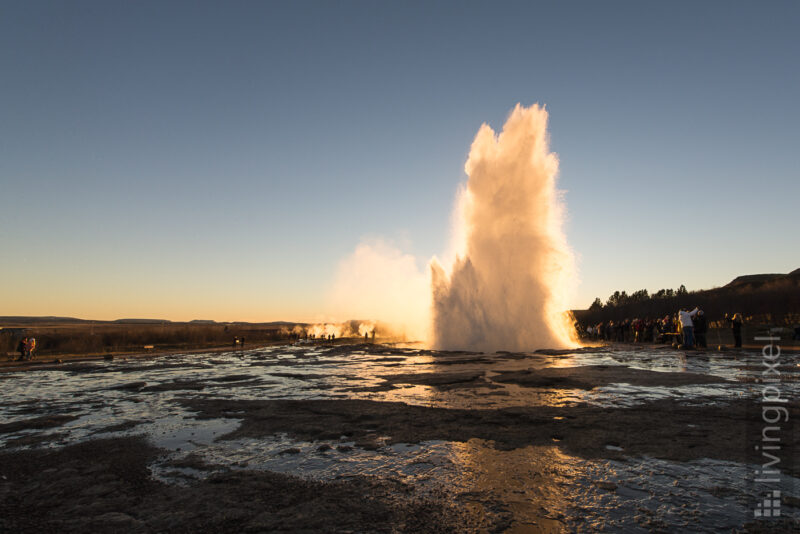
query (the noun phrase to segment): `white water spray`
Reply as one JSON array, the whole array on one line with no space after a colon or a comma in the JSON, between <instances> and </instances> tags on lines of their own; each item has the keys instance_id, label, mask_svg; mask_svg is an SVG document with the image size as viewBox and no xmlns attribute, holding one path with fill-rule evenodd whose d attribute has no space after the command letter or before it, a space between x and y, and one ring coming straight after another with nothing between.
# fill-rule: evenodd
<instances>
[{"instance_id":1,"label":"white water spray","mask_svg":"<svg viewBox=\"0 0 800 534\"><path fill-rule=\"evenodd\" d=\"M498 136L487 124L482 125L473 142L465 169L469 178L457 208L461 221L455 237L459 241L455 259L448 272L435 259L431 262L433 301L433 346L440 349L501 350L521 351L542 348L565 348L577 345L574 329L566 310L575 280L574 260L562 230L564 208L556 183L559 159L549 149L547 130L547 112L537 105L527 108L517 104Z\"/></svg>"},{"instance_id":2,"label":"white water spray","mask_svg":"<svg viewBox=\"0 0 800 534\"><path fill-rule=\"evenodd\" d=\"M558 158L549 149L546 111L537 105L526 108L518 104L511 113L499 136L486 123L478 130L465 167L468 180L459 195L455 211L456 222L446 268L434 258L430 263L430 277L416 266L416 259L380 241L361 244L352 255L341 263L331 296L336 308L334 315L375 319L388 323L410 339L427 340L427 344L439 349L530 351L541 348L565 348L577 346L576 335L567 309L576 281L573 257L562 230L564 206L556 184Z\"/></svg>"}]
</instances>

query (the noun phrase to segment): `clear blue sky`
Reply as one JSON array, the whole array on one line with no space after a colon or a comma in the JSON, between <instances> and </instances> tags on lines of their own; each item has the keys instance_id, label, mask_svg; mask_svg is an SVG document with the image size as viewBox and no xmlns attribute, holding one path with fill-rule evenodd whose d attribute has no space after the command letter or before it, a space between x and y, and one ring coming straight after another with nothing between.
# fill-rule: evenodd
<instances>
[{"instance_id":1,"label":"clear blue sky","mask_svg":"<svg viewBox=\"0 0 800 534\"><path fill-rule=\"evenodd\" d=\"M800 2L125 2L104 0L65 2L0 2L0 245L3 251L0 314L74 315L107 318L130 316L264 320L313 318L339 263L363 237L387 236L423 262L445 248L454 196L472 138L483 121L498 129L516 102L546 104L570 217L566 231L579 259L581 280L576 307L617 290L686 286L691 290L723 284L740 273L787 272L800 266L798 201L800 197Z\"/></svg>"}]
</instances>

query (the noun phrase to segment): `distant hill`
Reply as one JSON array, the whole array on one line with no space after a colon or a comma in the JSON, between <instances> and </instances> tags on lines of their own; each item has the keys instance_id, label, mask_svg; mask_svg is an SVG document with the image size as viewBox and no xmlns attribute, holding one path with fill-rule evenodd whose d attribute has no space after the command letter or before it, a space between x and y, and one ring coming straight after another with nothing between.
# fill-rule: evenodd
<instances>
[{"instance_id":1,"label":"distant hill","mask_svg":"<svg viewBox=\"0 0 800 534\"><path fill-rule=\"evenodd\" d=\"M797 269L787 274L761 274L740 276L736 278L724 287L737 287L737 288L745 286L758 287L768 283L773 283L800 278L800 269Z\"/></svg>"},{"instance_id":2,"label":"distant hill","mask_svg":"<svg viewBox=\"0 0 800 534\"><path fill-rule=\"evenodd\" d=\"M55 324L130 324L139 325L154 324L161 325L165 324L176 325L184 324L199 325L226 325L273 327L292 327L296 325L304 326L308 323L300 323L288 321L279 321L255 323L242 321L222 322L211 320L202 320L198 319L185 322L176 322L164 319L140 318L125 318L113 320L91 320L68 317L48 316L0 316L0 324L11 325L32 325Z\"/></svg>"},{"instance_id":3,"label":"distant hill","mask_svg":"<svg viewBox=\"0 0 800 534\"><path fill-rule=\"evenodd\" d=\"M124 324L159 324L172 323L172 321L161 319L132 318L126 318L122 319L119 319L112 321L113 323Z\"/></svg>"},{"instance_id":4,"label":"distant hill","mask_svg":"<svg viewBox=\"0 0 800 534\"><path fill-rule=\"evenodd\" d=\"M69 317L47 316L0 316L0 323L7 324L23 324L46 323L88 323L96 321L87 320Z\"/></svg>"},{"instance_id":5,"label":"distant hill","mask_svg":"<svg viewBox=\"0 0 800 534\"><path fill-rule=\"evenodd\" d=\"M587 310L573 310L576 319L584 324L635 318L654 318L676 313L677 309L699 307L704 310L711 321L721 319L725 313L741 313L752 321L781 325L800 324L800 268L786 274L759 274L739 276L724 286L710 289L689 292L684 289L674 290L662 290L652 296L645 290L634 291L629 296L625 291L615 293L604 303L595 303Z\"/></svg>"}]
</instances>

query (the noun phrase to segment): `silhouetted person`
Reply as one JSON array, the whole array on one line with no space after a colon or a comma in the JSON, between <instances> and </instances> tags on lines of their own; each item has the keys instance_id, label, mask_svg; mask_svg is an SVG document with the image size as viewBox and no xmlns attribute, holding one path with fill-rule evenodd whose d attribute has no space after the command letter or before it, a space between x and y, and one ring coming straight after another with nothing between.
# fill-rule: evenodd
<instances>
[{"instance_id":1,"label":"silhouetted person","mask_svg":"<svg viewBox=\"0 0 800 534\"><path fill-rule=\"evenodd\" d=\"M233 345L234 350L237 346L239 342L239 338L234 336Z\"/></svg>"},{"instance_id":2,"label":"silhouetted person","mask_svg":"<svg viewBox=\"0 0 800 534\"><path fill-rule=\"evenodd\" d=\"M731 325L735 343L735 347L740 348L742 347L742 340L741 333L743 321L740 313L735 313L731 319L726 313L725 317Z\"/></svg>"},{"instance_id":3,"label":"silhouetted person","mask_svg":"<svg viewBox=\"0 0 800 534\"><path fill-rule=\"evenodd\" d=\"M36 348L36 340L33 336L28 339L26 350L27 354L27 359L29 360L33 359L35 350Z\"/></svg>"},{"instance_id":4,"label":"silhouetted person","mask_svg":"<svg viewBox=\"0 0 800 534\"><path fill-rule=\"evenodd\" d=\"M694 334L696 341L697 346L703 348L707 348L707 344L706 337L708 327L707 326L707 320L705 315L703 311L699 310L696 316L693 321L694 325Z\"/></svg>"},{"instance_id":5,"label":"silhouetted person","mask_svg":"<svg viewBox=\"0 0 800 534\"><path fill-rule=\"evenodd\" d=\"M25 337L20 340L17 346L17 351L19 352L19 356L18 361L21 361L25 359L27 344L27 337Z\"/></svg>"},{"instance_id":6,"label":"silhouetted person","mask_svg":"<svg viewBox=\"0 0 800 534\"><path fill-rule=\"evenodd\" d=\"M242 350L244 347L245 343L245 339L246 338L242 337L240 339L240 343Z\"/></svg>"},{"instance_id":7,"label":"silhouetted person","mask_svg":"<svg viewBox=\"0 0 800 534\"><path fill-rule=\"evenodd\" d=\"M683 309L679 311L679 321L682 328L683 336L683 344L685 348L690 348L694 346L693 327L693 323L692 318L698 313L699 309L696 308L690 312Z\"/></svg>"},{"instance_id":8,"label":"silhouetted person","mask_svg":"<svg viewBox=\"0 0 800 534\"><path fill-rule=\"evenodd\" d=\"M646 332L645 327L646 323L644 319L637 318L633 324L634 334L634 341L640 343L644 342L646 338Z\"/></svg>"}]
</instances>

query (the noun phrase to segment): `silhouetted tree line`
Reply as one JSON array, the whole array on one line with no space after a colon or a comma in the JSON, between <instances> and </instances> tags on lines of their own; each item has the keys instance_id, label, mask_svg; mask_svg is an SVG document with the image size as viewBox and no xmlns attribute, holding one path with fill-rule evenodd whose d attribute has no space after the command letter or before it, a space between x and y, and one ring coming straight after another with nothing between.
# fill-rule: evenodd
<instances>
[{"instance_id":1,"label":"silhouetted tree line","mask_svg":"<svg viewBox=\"0 0 800 534\"><path fill-rule=\"evenodd\" d=\"M784 275L765 282L745 283L732 283L720 288L688 292L683 284L677 290L669 289L662 289L652 294L644 289L629 294L625 291L615 291L604 303L597 297L590 308L573 312L577 320L584 324L593 324L612 320L616 321L628 318L656 318L675 314L678 309L699 307L704 310L711 321L723 319L725 313L742 313L748 322L766 323L783 326L800 324L800 276Z\"/></svg>"},{"instance_id":2,"label":"silhouetted tree line","mask_svg":"<svg viewBox=\"0 0 800 534\"><path fill-rule=\"evenodd\" d=\"M655 293L650 295L646 289L642 289L634 292L629 295L626 291L615 291L604 304L598 296L588 310L592 311L599 311L608 308L618 308L632 304L643 303L656 299L673 299L676 297L683 297L689 294L685 286L681 285L677 290L669 289L662 289Z\"/></svg>"}]
</instances>

